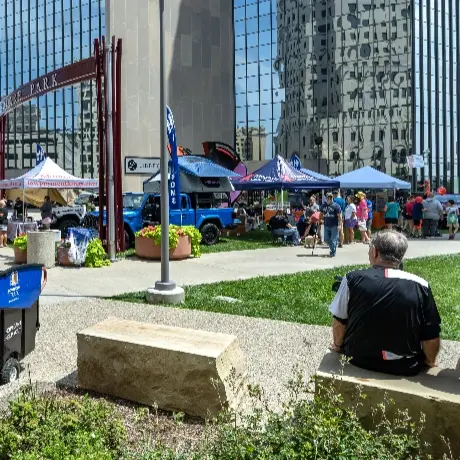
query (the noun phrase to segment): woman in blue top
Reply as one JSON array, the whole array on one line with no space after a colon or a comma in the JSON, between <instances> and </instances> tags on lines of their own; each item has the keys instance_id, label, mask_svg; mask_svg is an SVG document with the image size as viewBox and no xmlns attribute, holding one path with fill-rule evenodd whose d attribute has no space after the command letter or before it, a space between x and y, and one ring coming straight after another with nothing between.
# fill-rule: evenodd
<instances>
[{"instance_id":1,"label":"woman in blue top","mask_svg":"<svg viewBox=\"0 0 460 460\"><path fill-rule=\"evenodd\" d=\"M389 196L388 201L385 206L384 210L385 214L385 223L388 229L392 230L393 226L398 224L399 212L399 203L395 202L394 197Z\"/></svg>"}]
</instances>

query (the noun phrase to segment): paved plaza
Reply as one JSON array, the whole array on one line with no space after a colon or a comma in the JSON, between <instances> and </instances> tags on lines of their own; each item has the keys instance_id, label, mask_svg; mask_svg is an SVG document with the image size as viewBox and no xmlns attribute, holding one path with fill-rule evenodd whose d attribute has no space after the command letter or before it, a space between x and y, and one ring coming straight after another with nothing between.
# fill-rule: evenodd
<instances>
[{"instance_id":1,"label":"paved plaza","mask_svg":"<svg viewBox=\"0 0 460 460\"><path fill-rule=\"evenodd\" d=\"M65 269L57 267L49 270L49 282L42 297L40 314L41 328L37 336L36 350L23 361L29 372L24 372L19 383L0 387L0 397L4 400L15 392L20 384L28 381L29 375L32 382L51 384L57 383L74 384L77 358L76 337L77 332L110 316L141 321L227 333L236 335L247 358L251 382L262 384L269 399L275 402L292 373L293 366L298 364L306 377L315 373L320 361L330 342L330 332L328 327L315 326L182 309L109 301L101 298L107 296L145 289L160 277L160 263L128 259L116 263L110 267L99 269ZM368 247L361 244L356 244L338 251L338 256L334 259L324 258L327 248L318 248L315 256L303 248L282 247L278 248L204 255L199 259L171 264L171 274L177 282L184 285L328 268L355 263L366 263ZM441 239L425 241L410 241L408 254L409 258L460 252L460 242ZM443 346L439 362L442 367L454 367L460 354L460 342L443 341ZM4 267L11 263L12 254L5 250L0 257Z\"/></svg>"}]
</instances>

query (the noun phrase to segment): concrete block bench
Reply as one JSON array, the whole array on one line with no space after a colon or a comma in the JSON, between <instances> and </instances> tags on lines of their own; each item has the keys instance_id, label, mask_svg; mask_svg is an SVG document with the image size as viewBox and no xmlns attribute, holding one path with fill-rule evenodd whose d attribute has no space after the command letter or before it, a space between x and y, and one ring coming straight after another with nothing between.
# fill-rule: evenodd
<instances>
[{"instance_id":1,"label":"concrete block bench","mask_svg":"<svg viewBox=\"0 0 460 460\"><path fill-rule=\"evenodd\" d=\"M236 408L239 404L244 392L246 373L245 359L235 336L110 318L86 329L77 334L78 356L78 384L81 388L125 399L150 406L157 405L161 409L172 411L179 411L204 418L212 417L225 407Z\"/></svg>"},{"instance_id":2,"label":"concrete block bench","mask_svg":"<svg viewBox=\"0 0 460 460\"><path fill-rule=\"evenodd\" d=\"M396 403L390 406L387 414L389 418L393 417L398 409L403 410L407 409L413 420L418 421L422 412L426 417L425 426L421 435L422 441L430 444L426 451L432 453L435 458L441 458L443 453L448 454L448 448L441 436L449 439L453 458L459 458L460 454L460 372L452 369L431 368L414 377L402 377L364 370L347 363L343 364L339 353L329 352L324 356L317 373L316 391L321 391L321 385L332 384L343 396L345 405L356 405L359 385L362 393L368 396L361 401L362 405L358 410L358 414L365 425L371 422L371 409L383 401L385 394Z\"/></svg>"}]
</instances>

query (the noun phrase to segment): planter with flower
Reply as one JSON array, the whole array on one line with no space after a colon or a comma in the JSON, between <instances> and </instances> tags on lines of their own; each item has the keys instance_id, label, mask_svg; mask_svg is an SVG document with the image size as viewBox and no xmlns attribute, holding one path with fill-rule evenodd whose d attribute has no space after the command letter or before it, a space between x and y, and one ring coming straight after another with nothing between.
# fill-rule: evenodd
<instances>
[{"instance_id":1,"label":"planter with flower","mask_svg":"<svg viewBox=\"0 0 460 460\"><path fill-rule=\"evenodd\" d=\"M169 227L169 250L170 260L182 260L186 259L191 255L198 258L200 255L200 245L202 237L201 233L194 226L186 226L182 227L171 225ZM138 257L157 260L161 260L161 225L145 227L135 234L135 250Z\"/></svg>"},{"instance_id":2,"label":"planter with flower","mask_svg":"<svg viewBox=\"0 0 460 460\"><path fill-rule=\"evenodd\" d=\"M16 264L23 264L27 263L27 234L21 234L15 238L13 242L15 261Z\"/></svg>"},{"instance_id":3,"label":"planter with flower","mask_svg":"<svg viewBox=\"0 0 460 460\"><path fill-rule=\"evenodd\" d=\"M57 250L57 261L59 265L66 266L73 266L74 264L70 253L71 247L71 243L68 241L64 240L59 243Z\"/></svg>"},{"instance_id":4,"label":"planter with flower","mask_svg":"<svg viewBox=\"0 0 460 460\"><path fill-rule=\"evenodd\" d=\"M92 268L99 268L111 265L111 263L100 239L96 238L91 240L87 248L85 259L85 266Z\"/></svg>"}]
</instances>

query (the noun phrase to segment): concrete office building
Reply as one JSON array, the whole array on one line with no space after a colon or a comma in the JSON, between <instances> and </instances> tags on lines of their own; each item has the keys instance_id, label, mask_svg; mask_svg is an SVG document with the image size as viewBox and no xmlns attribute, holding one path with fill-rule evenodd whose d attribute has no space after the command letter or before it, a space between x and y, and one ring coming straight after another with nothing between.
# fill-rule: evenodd
<instances>
[{"instance_id":1,"label":"concrete office building","mask_svg":"<svg viewBox=\"0 0 460 460\"><path fill-rule=\"evenodd\" d=\"M288 158L298 152L303 162L316 162L325 173L338 174L369 165L393 175L409 180L414 172L407 167L407 156L425 152L426 168L419 172L418 179L430 177L434 185L444 184L449 190L459 190L455 178L460 175L459 146L459 127L457 62L459 54L459 4L453 0L280 0L274 1L235 0L237 127L271 126L273 146L266 156L279 153ZM323 139L319 148L314 140Z\"/></svg>"},{"instance_id":2,"label":"concrete office building","mask_svg":"<svg viewBox=\"0 0 460 460\"><path fill-rule=\"evenodd\" d=\"M145 157L160 157L159 53L159 15L158 0L111 0L110 23L112 28L107 34L105 30L105 0L58 0L42 2L22 2L18 0L5 0L0 7L0 97L5 96L21 85L52 70L88 57L93 53L93 40L105 34L123 38L122 105L122 152L124 156ZM179 144L201 154L203 141L215 140L233 144L235 139L234 82L232 3L227 0L172 0L166 2L165 20L166 58L168 95L167 100L174 114ZM57 91L26 104L25 114L32 114L34 105L38 110L38 129L30 120L18 123L22 118L21 108L8 116L16 121L8 123L7 143L8 152L7 171L8 177L35 165L36 142L40 141L44 150L55 157L59 165L73 174L88 177L97 176L98 166L96 95L93 85L84 83ZM128 175L124 174L124 190L140 191L145 175Z\"/></svg>"}]
</instances>

